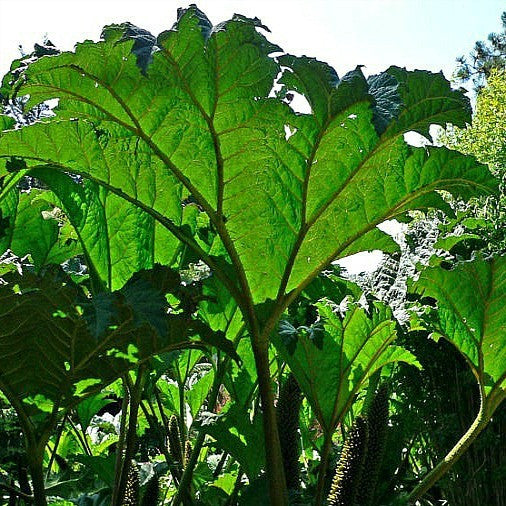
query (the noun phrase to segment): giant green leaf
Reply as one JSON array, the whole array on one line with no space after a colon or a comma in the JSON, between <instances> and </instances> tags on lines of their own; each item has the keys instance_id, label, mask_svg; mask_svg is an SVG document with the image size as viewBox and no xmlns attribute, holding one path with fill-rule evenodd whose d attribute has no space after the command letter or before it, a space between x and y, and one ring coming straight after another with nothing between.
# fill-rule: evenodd
<instances>
[{"instance_id":1,"label":"giant green leaf","mask_svg":"<svg viewBox=\"0 0 506 506\"><path fill-rule=\"evenodd\" d=\"M50 172L46 167L31 172L39 179L50 182L54 202L63 208L79 239L89 269L97 278L97 283L111 290L120 289L132 275L139 270L152 268L156 262L168 265L173 265L181 248L181 243L164 227L151 216L138 207L90 180L77 181L67 174ZM45 198L50 200L50 195Z\"/></svg>"},{"instance_id":2,"label":"giant green leaf","mask_svg":"<svg viewBox=\"0 0 506 506\"><path fill-rule=\"evenodd\" d=\"M56 117L37 124L4 132L0 138L0 155L5 162L22 161L28 168L44 167L51 171L77 173L145 211L203 257L219 274L238 299L257 303L290 293L278 311L332 260L360 250L390 247L392 243L381 240L377 225L414 208L446 207L436 190L445 190L464 198L496 189L489 172L469 157L441 148L415 148L405 143L404 134L412 130L426 135L431 124L462 124L469 120L470 106L461 91L453 91L441 74L392 68L366 81L359 68L340 79L332 68L313 59L286 55L276 58L271 55L281 50L264 37L259 21L236 15L232 20L214 27L196 7L180 11L176 25L156 38L128 24L105 27L101 41L78 44L75 51L44 57L17 69L4 80L4 90L31 96L29 105L58 97ZM182 224L182 202L189 197L209 216L210 224L222 242L209 252L202 251ZM292 90L302 94L312 107L310 115L294 112L285 99ZM232 272L214 259L218 254L233 267ZM272 89L281 71L281 89L275 94ZM124 222L132 236L136 221Z\"/></svg>"},{"instance_id":3,"label":"giant green leaf","mask_svg":"<svg viewBox=\"0 0 506 506\"><path fill-rule=\"evenodd\" d=\"M342 309L337 305L328 301L322 301L317 304L320 323L309 332L303 332L284 326L275 340L276 347L290 367L325 433L331 435L350 408L358 392L374 372L387 364L398 361L417 364L415 357L408 351L392 344L396 337L396 325L390 309L382 303L374 302L369 310L354 303L349 306L344 315L340 313Z\"/></svg>"},{"instance_id":4,"label":"giant green leaf","mask_svg":"<svg viewBox=\"0 0 506 506\"><path fill-rule=\"evenodd\" d=\"M480 258L458 264L452 271L439 268L424 269L414 286L414 291L425 296L436 298L437 304L437 316L431 327L437 336L442 336L450 341L466 359L482 389L485 403L490 414L506 396L506 312L504 308L506 301L506 256L487 260Z\"/></svg>"},{"instance_id":5,"label":"giant green leaf","mask_svg":"<svg viewBox=\"0 0 506 506\"><path fill-rule=\"evenodd\" d=\"M151 216L136 206L89 180L79 181L64 173L49 173L45 167L31 172L40 180L50 179L52 191L33 189L28 192L19 192L17 188L12 188L0 198L0 207L2 219L0 233L0 250L11 249L18 257L29 253L36 268L51 263L61 263L72 256L83 252L88 267L97 288L114 290L122 287L132 274L139 270L152 268L155 262L173 266L181 250L182 244L164 227ZM193 207L187 207L182 217L190 223L194 217ZM65 208L65 216L59 208Z\"/></svg>"}]
</instances>

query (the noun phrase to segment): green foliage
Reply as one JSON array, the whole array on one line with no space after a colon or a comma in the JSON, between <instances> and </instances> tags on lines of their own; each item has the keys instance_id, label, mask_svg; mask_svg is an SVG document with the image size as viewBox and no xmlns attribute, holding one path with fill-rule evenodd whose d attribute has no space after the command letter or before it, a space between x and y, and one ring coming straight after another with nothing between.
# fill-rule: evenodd
<instances>
[{"instance_id":1,"label":"green foliage","mask_svg":"<svg viewBox=\"0 0 506 506\"><path fill-rule=\"evenodd\" d=\"M499 308L503 308L504 292L505 257L498 257L488 261L479 257L472 261L459 264L451 271L439 268L428 269L422 272L420 278L414 285L414 290L423 296L435 298L437 302L437 309L427 317L435 339L443 337L453 344L464 357L476 380L479 390L479 406L476 417L464 434L447 455L421 482L410 495L410 501L417 500L459 460L471 444L485 428L493 415L506 396L506 376L503 340L504 314Z\"/></svg>"},{"instance_id":2,"label":"green foliage","mask_svg":"<svg viewBox=\"0 0 506 506\"><path fill-rule=\"evenodd\" d=\"M38 190L33 190L29 193L20 193L16 190L7 193L0 203L0 211L3 225L0 229L0 251L10 250L20 258L28 254L35 268L39 269L46 264L59 264L80 253L77 237L62 212L51 204L50 192Z\"/></svg>"},{"instance_id":3,"label":"green foliage","mask_svg":"<svg viewBox=\"0 0 506 506\"><path fill-rule=\"evenodd\" d=\"M233 266L235 276L226 275L227 286L237 295L236 280L256 304L304 285L333 259L370 247L382 236L375 226L412 208L443 205L434 189L445 189L464 198L493 189L494 181L473 160L441 148L411 148L403 141L403 134L412 130L427 136L430 123L463 125L469 118L469 107L463 94L452 90L442 76L420 71L410 72L395 67L367 81L358 68L340 80L330 67L315 60L286 55L277 60L268 56L279 49L257 31L258 22L238 16L214 31L201 11L191 8L181 13L176 28L153 38L140 58L134 45L136 29L122 24L105 28L100 43L85 42L76 46L76 52L44 57L4 78L4 87L13 79L12 93L30 94L29 106L58 97L59 103L56 118L17 130L7 131L0 138L0 154L6 162L14 157L25 162L28 168L43 167L40 177L52 188L54 173L68 172L81 175L115 196L113 209L127 202L146 212L146 231L157 221L199 254L213 269L223 264L214 257L223 255ZM189 194L207 215L218 236L210 252L191 236L191 231L184 226L182 200ZM282 67L282 94L293 90L305 94L313 114L295 114L281 99L268 96ZM106 214L95 219L95 223L109 223ZM285 124L294 134L287 139ZM158 49L147 59L151 47Z\"/></svg>"},{"instance_id":4,"label":"green foliage","mask_svg":"<svg viewBox=\"0 0 506 506\"><path fill-rule=\"evenodd\" d=\"M396 323L392 320L391 309L376 300L367 308L363 307L352 301L342 316L340 307L329 301L321 301L316 304L320 322L309 333L297 333L293 327L282 326L280 336L274 340L279 352L291 369L325 433L332 434L347 413L355 396L374 372L387 364L399 361L417 365L416 358L403 348L392 345L396 337Z\"/></svg>"},{"instance_id":5,"label":"green foliage","mask_svg":"<svg viewBox=\"0 0 506 506\"><path fill-rule=\"evenodd\" d=\"M179 348L192 336L202 337L204 328L187 313L167 314L168 304L162 295L172 288L173 273L162 268L150 273L146 271L137 273L122 290L91 300L83 298L79 288L61 270L50 268L40 276L26 271L21 275L15 272L4 275L0 291L2 299L0 344L2 351L0 380L7 398L26 413L35 407L37 397L39 410L51 412L56 404L74 405L83 394L96 391L122 374L139 360L144 360L156 353ZM26 318L35 313L37 318ZM44 367L39 367L43 357ZM45 397L46 403L39 402Z\"/></svg>"},{"instance_id":6,"label":"green foliage","mask_svg":"<svg viewBox=\"0 0 506 506\"><path fill-rule=\"evenodd\" d=\"M431 322L435 338L443 337L454 344L467 361L479 385L490 416L506 395L506 350L503 345L503 330L505 315L501 310L505 295L506 257L498 257L490 260L477 259L459 264L452 270L437 268L426 269L421 274L419 279L414 285L414 291L426 297L434 297L437 301L437 310L435 320Z\"/></svg>"},{"instance_id":7,"label":"green foliage","mask_svg":"<svg viewBox=\"0 0 506 506\"><path fill-rule=\"evenodd\" d=\"M506 133L506 103L505 99L506 85L506 76L504 71L492 71L487 80L487 85L481 89L477 97L476 108L472 124L464 128L450 128L442 137L442 141L447 145L461 152L474 155L480 161L487 164L492 172L501 182L501 193L497 196L491 196L474 199L466 206L460 206L457 223L462 227L464 233L470 234L469 239L477 239L481 241L472 249L483 249L486 253L503 254L506 250L506 239L504 234L506 215L505 210L504 179L506 172L506 145L504 141Z\"/></svg>"},{"instance_id":8,"label":"green foliage","mask_svg":"<svg viewBox=\"0 0 506 506\"><path fill-rule=\"evenodd\" d=\"M46 504L46 490L82 504L137 504L142 490L144 504L156 504L161 487L165 498L176 504L259 504L287 504L282 456L290 488L305 479L303 494L313 491L313 451L320 451L319 477L324 479L334 431L356 412L361 389L376 370L402 362L419 365L410 351L392 344L399 331L389 308L381 303L361 304L357 288L340 280L337 272L319 274L337 259L365 250L397 251L398 245L377 226L392 218L408 219L411 210L433 208L449 211L441 190L463 200L497 191L497 181L474 158L443 147L412 147L403 138L410 131L428 137L431 124L464 126L470 119L470 105L461 91L453 90L442 75L393 67L367 80L358 67L341 78L326 64L311 58L290 56L268 41L261 21L238 15L214 27L196 6L179 11L175 26L156 37L128 23L105 27L100 42L84 41L71 52L60 53L49 43L14 63L1 85L1 97L15 119L0 116L0 300L0 388L20 418L36 504ZM361 468L366 461L373 490L386 410L384 403L370 411L370 458L364 462L368 425L362 418L348 436L333 487L331 504L354 504L359 488ZM500 400L502 358L472 361L486 350L471 351L460 326L451 336L472 363L492 405ZM300 454L297 432L301 396L298 385L308 402L305 424L313 428L301 438L313 446ZM293 374L281 391L276 414L272 387L287 365ZM297 113L289 103L296 92L309 102L310 113ZM26 486L27 476L18 471L16 486ZM78 489L88 475L92 476L84 493ZM106 409L118 418L99 418ZM83 449L73 459L70 447ZM56 98L54 114L45 113Z\"/></svg>"},{"instance_id":9,"label":"green foliage","mask_svg":"<svg viewBox=\"0 0 506 506\"><path fill-rule=\"evenodd\" d=\"M485 163L496 173L502 174L506 165L506 150L504 140L504 135L506 131L506 102L504 96L506 85L505 71L494 71L487 80L487 86L482 89L477 97L476 108L472 123L465 128L451 130L455 137L450 137L449 142L463 152L473 155L483 163Z\"/></svg>"}]
</instances>

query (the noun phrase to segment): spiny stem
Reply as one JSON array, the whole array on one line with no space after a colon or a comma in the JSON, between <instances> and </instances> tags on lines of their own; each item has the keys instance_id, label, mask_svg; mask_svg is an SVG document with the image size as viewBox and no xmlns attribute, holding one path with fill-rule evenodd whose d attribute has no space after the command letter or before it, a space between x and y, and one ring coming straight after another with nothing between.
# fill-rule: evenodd
<instances>
[{"instance_id":1,"label":"spiny stem","mask_svg":"<svg viewBox=\"0 0 506 506\"><path fill-rule=\"evenodd\" d=\"M130 409L128 425L125 441L125 448L123 460L119 476L119 481L115 483L115 502L111 504L114 506L120 506L125 490L128 477L128 473L135 450L135 446L137 435L137 418L143 390L146 376L145 373L145 366L141 365L138 370L135 385L132 385L129 377L127 376L126 380L129 385L130 395Z\"/></svg>"},{"instance_id":2,"label":"spiny stem","mask_svg":"<svg viewBox=\"0 0 506 506\"><path fill-rule=\"evenodd\" d=\"M201 428L193 447L190 458L185 466L178 489L173 501L173 506L178 506L186 493L191 482L194 469L198 461L199 455L205 441L205 431ZM208 407L211 411L215 407L221 384L230 358L227 356L222 362L218 364L217 371L215 375L211 389L209 393ZM239 333L236 339L238 343L240 337Z\"/></svg>"},{"instance_id":3,"label":"spiny stem","mask_svg":"<svg viewBox=\"0 0 506 506\"><path fill-rule=\"evenodd\" d=\"M253 336L252 342L258 379L263 416L264 436L266 459L266 471L269 487L270 506L288 506L288 495L284 473L284 468L278 431L276 410L274 404L274 396L271 381L268 351L269 347L268 341L264 343L259 342L259 336Z\"/></svg>"},{"instance_id":4,"label":"spiny stem","mask_svg":"<svg viewBox=\"0 0 506 506\"><path fill-rule=\"evenodd\" d=\"M115 475L114 484L119 483L121 474L123 450L125 441L126 431L127 412L129 401L129 395L126 380L124 376L122 380L123 386L123 396L121 412L119 437L116 450L115 469ZM114 487L111 500L111 504L115 504L117 500L117 495L118 491L117 487Z\"/></svg>"},{"instance_id":5,"label":"spiny stem","mask_svg":"<svg viewBox=\"0 0 506 506\"><path fill-rule=\"evenodd\" d=\"M329 432L324 435L324 440L322 449L320 453L321 456L320 461L320 465L318 475L318 479L316 492L315 505L319 506L323 504L324 497L325 491L325 485L328 472L328 466L331 448L332 448L332 436Z\"/></svg>"},{"instance_id":6,"label":"spiny stem","mask_svg":"<svg viewBox=\"0 0 506 506\"><path fill-rule=\"evenodd\" d=\"M46 478L49 479L49 478L51 474L52 466L54 462L63 431L64 429L68 414L65 414L58 431L57 435L51 455L47 470Z\"/></svg>"}]
</instances>

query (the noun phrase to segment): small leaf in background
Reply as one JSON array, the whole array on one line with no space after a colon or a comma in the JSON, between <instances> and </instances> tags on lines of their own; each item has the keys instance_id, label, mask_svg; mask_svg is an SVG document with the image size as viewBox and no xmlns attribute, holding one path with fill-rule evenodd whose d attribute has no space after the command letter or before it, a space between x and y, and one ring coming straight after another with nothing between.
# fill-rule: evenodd
<instances>
[{"instance_id":1,"label":"small leaf in background","mask_svg":"<svg viewBox=\"0 0 506 506\"><path fill-rule=\"evenodd\" d=\"M419 280L413 284L412 290L418 294L436 299L437 309L434 330L454 344L466 359L476 378L487 396L486 402L493 411L506 396L506 348L504 344L504 326L506 322L506 314L503 310L506 293L506 257L498 257L488 260L477 257L472 261L459 263L451 270L436 268L425 269L420 275Z\"/></svg>"},{"instance_id":2,"label":"small leaf in background","mask_svg":"<svg viewBox=\"0 0 506 506\"><path fill-rule=\"evenodd\" d=\"M89 397L80 401L76 408L81 426L85 432L90 424L92 418L103 408L113 402L110 398L107 397L105 393L99 393Z\"/></svg>"},{"instance_id":3,"label":"small leaf in background","mask_svg":"<svg viewBox=\"0 0 506 506\"><path fill-rule=\"evenodd\" d=\"M316 417L326 432L331 434L345 415L353 398L374 371L392 362L403 361L416 365L416 359L410 352L392 344L396 337L396 324L388 307L379 302L374 302L367 310L356 303L351 304L342 318L339 309L333 303L324 300L316 304L321 324L321 340L316 342L307 334L299 334L296 341L291 340L288 347L283 338L274 336L274 342L278 351L286 361L315 412Z\"/></svg>"}]
</instances>

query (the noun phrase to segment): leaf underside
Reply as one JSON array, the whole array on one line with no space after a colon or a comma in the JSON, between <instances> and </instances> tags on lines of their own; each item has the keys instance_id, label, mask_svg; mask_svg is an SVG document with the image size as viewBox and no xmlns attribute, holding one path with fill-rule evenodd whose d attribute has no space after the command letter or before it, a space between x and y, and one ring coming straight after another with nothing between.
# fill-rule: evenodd
<instances>
[{"instance_id":1,"label":"leaf underside","mask_svg":"<svg viewBox=\"0 0 506 506\"><path fill-rule=\"evenodd\" d=\"M45 182L51 186L54 173L77 173L107 193L109 212L93 215L94 224L104 226L116 210L128 218L120 229L129 242L141 228L138 252L143 241L175 244L164 227L211 264L219 257L233 266L234 274L228 274L229 283L257 303L302 290L329 261L363 250L392 248L392 244L376 226L411 209L446 206L436 190L446 190L463 198L494 191L496 184L486 168L476 163L474 159L441 147L417 148L407 145L403 135L411 130L427 136L431 124L464 124L470 118L470 107L462 92L452 90L442 75L393 67L366 80L359 68L340 79L332 68L316 60L288 55L273 57L280 49L264 38L259 21L240 16L214 27L195 6L180 12L176 26L155 38L128 24L105 27L102 41L77 44L75 52L43 57L8 74L3 84L4 93L30 95L29 106L58 97L56 116L33 125L3 132L0 137L1 175L11 160L23 160L27 168L45 170ZM211 246L203 244L184 223L183 202L190 197L207 217L219 237ZM311 114L299 114L288 105L287 92L300 92L311 105ZM109 275L106 261L98 273L105 284ZM150 266L137 258L137 266ZM274 83L279 82L280 90L273 92Z\"/></svg>"},{"instance_id":2,"label":"leaf underside","mask_svg":"<svg viewBox=\"0 0 506 506\"><path fill-rule=\"evenodd\" d=\"M65 407L77 404L82 396L99 390L137 364L165 351L187 347L197 338L196 344L206 340L219 345L220 337L202 322L193 318L191 309L186 309L184 302L171 315L164 293L177 293L179 277L175 272L159 266L153 270L140 272L133 276L120 291L102 294L91 299L84 297L79 288L57 267L46 268L40 276L29 272L8 272L1 277L0 289L0 385L16 409L31 412L29 406L39 399L36 404L40 409L42 397L51 406Z\"/></svg>"},{"instance_id":3,"label":"leaf underside","mask_svg":"<svg viewBox=\"0 0 506 506\"><path fill-rule=\"evenodd\" d=\"M463 262L450 271L439 268L432 268L424 270L413 287L413 292L437 299L437 309L435 325L437 335L447 338L455 346L466 359L478 381L484 389L486 395L494 402L506 396L506 341L504 331L506 324L506 315L503 309L506 298L506 257L497 257L489 260L478 258L468 262Z\"/></svg>"}]
</instances>

